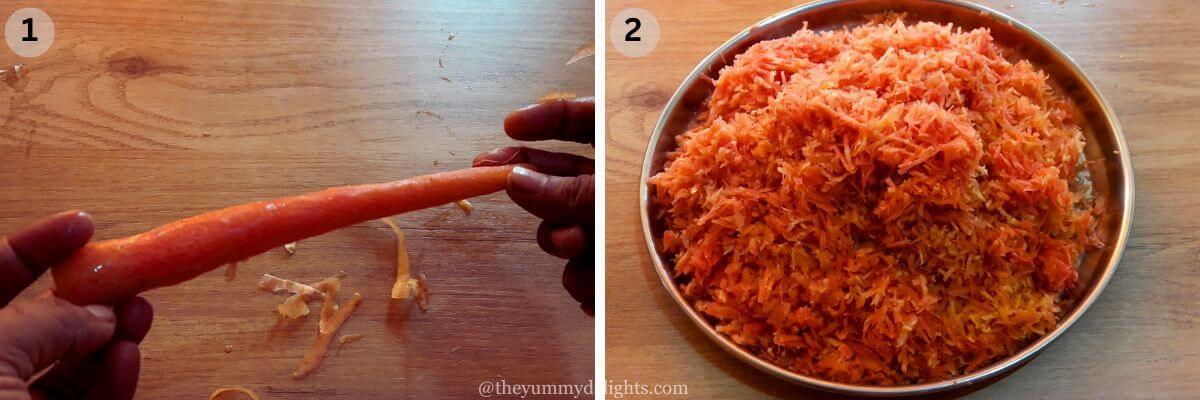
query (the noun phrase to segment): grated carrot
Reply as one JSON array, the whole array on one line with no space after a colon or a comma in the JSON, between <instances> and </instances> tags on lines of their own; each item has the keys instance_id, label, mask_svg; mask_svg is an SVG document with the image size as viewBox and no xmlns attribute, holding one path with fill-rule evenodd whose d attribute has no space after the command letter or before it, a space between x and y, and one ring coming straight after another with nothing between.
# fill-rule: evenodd
<instances>
[{"instance_id":1,"label":"grated carrot","mask_svg":"<svg viewBox=\"0 0 1200 400\"><path fill-rule=\"evenodd\" d=\"M1013 352L1055 327L1062 311L1062 294L1078 281L1077 263L1084 249L1101 245L1095 224L1099 210L1089 197L1082 162L1083 137L1075 108L1049 84L1047 76L1025 60L1010 61L985 29L965 30L927 22L905 23L903 15L876 16L859 27L819 32L805 28L788 37L757 43L723 69L696 127L680 135L663 171L649 180L666 229L661 238L683 291L725 336L763 358L791 370L840 382L887 385L921 382L965 374Z\"/></svg>"}]
</instances>

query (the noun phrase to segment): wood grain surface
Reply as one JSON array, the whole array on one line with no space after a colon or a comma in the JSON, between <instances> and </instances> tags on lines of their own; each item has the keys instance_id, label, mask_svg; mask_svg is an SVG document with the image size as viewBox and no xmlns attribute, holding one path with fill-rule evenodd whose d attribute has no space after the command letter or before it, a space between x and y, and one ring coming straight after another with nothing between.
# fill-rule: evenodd
<instances>
[{"instance_id":1,"label":"wood grain surface","mask_svg":"<svg viewBox=\"0 0 1200 400\"><path fill-rule=\"evenodd\" d=\"M985 387L974 387L973 397L1080 399L1107 398L1193 398L1200 395L1200 252L1200 135L1200 24L1200 10L1191 1L1045 1L1013 0L982 2L1015 17L1048 37L1076 60L1114 106L1132 150L1137 198L1132 238L1118 270L1104 293L1083 318L1036 359L1006 378ZM665 103L679 83L704 56L744 28L765 17L793 6L796 2L688 1L607 1L608 18L627 7L644 7L657 17L662 33L657 49L644 59L623 58L608 43L607 78L607 231L607 374L610 381L635 381L644 384L688 384L688 394L700 398L822 397L816 393L768 376L726 354L687 320L661 287L648 259L636 215L636 192L643 155L651 130Z\"/></svg>"},{"instance_id":2,"label":"wood grain surface","mask_svg":"<svg viewBox=\"0 0 1200 400\"><path fill-rule=\"evenodd\" d=\"M308 192L335 185L377 182L468 166L475 154L512 143L501 131L503 115L555 90L593 94L593 59L565 66L579 44L593 41L593 2L526 1L471 2L410 1L397 3L258 1L5 2L0 17L26 5L40 7L55 21L57 38L49 53L35 59L20 59L6 47L0 50L0 65L27 64L31 80L21 93L0 86L0 233L64 209L81 208L95 215L98 239L126 236L186 216L242 202ZM432 306L428 313L388 298L394 275L395 239L383 223L363 224L300 242L294 256L278 249L241 263L236 280L226 283L219 269L182 285L147 293L156 310L155 326L141 348L144 354L139 399L206 398L217 386L240 385L256 390L266 399L387 398L459 398L475 396L480 381L502 379L510 383L584 383L593 376L593 322L560 286L563 261L541 252L533 236L538 223L501 193L475 199L476 211L469 217L452 205L396 217L406 233L413 266L429 274ZM349 273L344 288L363 293L366 301L339 333L365 334L365 340L332 349L322 367L304 381L289 376L316 335L316 319L280 321L274 307L285 298L254 289L263 272L312 283L339 270ZM590 146L543 142L539 148L590 154ZM49 286L44 278L26 296Z\"/></svg>"}]
</instances>

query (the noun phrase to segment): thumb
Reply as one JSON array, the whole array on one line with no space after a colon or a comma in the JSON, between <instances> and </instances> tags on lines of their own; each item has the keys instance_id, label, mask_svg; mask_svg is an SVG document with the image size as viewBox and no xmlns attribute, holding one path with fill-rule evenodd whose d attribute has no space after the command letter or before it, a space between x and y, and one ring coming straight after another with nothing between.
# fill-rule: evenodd
<instances>
[{"instance_id":1,"label":"thumb","mask_svg":"<svg viewBox=\"0 0 1200 400\"><path fill-rule=\"evenodd\" d=\"M0 326L5 327L0 332L0 380L16 378L23 382L61 359L78 359L95 352L106 344L113 335L115 328L115 315L110 307L98 305L79 307L65 300L51 296L41 296L31 300L15 302L0 310Z\"/></svg>"},{"instance_id":2,"label":"thumb","mask_svg":"<svg viewBox=\"0 0 1200 400\"><path fill-rule=\"evenodd\" d=\"M507 192L512 200L526 210L538 217L555 224L578 224L590 226L594 225L594 175L582 175L570 177L551 176L523 167L516 167L509 176Z\"/></svg>"}]
</instances>

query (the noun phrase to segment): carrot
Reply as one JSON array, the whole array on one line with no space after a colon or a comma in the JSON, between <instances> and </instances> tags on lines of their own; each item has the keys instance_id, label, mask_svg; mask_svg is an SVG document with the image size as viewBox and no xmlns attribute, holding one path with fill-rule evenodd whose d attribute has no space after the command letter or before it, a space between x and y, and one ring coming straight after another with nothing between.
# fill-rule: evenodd
<instances>
[{"instance_id":1,"label":"carrot","mask_svg":"<svg viewBox=\"0 0 1200 400\"><path fill-rule=\"evenodd\" d=\"M509 172L514 166L472 168L426 175L385 183L339 187L298 196L243 204L183 219L137 235L89 244L52 270L58 296L78 304L111 304L150 289L178 284L225 264L242 260L285 244L362 222L504 190Z\"/></svg>"}]
</instances>

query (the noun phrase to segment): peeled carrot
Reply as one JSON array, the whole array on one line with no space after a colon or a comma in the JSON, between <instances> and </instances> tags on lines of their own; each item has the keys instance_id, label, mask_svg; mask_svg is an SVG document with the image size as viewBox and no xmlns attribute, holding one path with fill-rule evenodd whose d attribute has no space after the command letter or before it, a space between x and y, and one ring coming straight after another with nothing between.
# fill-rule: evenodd
<instances>
[{"instance_id":1,"label":"peeled carrot","mask_svg":"<svg viewBox=\"0 0 1200 400\"><path fill-rule=\"evenodd\" d=\"M150 289L178 284L223 265L248 258L285 244L355 224L392 215L436 206L503 190L513 165L474 168L438 173L385 183L339 187L302 195L239 205L176 221L147 232L123 238L91 243L53 269L57 295L77 304L111 304Z\"/></svg>"}]
</instances>

